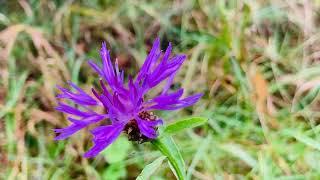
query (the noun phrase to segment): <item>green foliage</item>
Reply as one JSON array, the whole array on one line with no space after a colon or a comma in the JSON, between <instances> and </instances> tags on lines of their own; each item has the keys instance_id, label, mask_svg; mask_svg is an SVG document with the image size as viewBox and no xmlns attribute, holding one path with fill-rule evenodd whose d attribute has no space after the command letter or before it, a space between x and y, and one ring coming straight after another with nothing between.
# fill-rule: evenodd
<instances>
[{"instance_id":1,"label":"green foliage","mask_svg":"<svg viewBox=\"0 0 320 180\"><path fill-rule=\"evenodd\" d=\"M184 174L186 173L185 164L182 156L177 146L171 137L163 137L154 140L151 142L163 155L167 157L170 164L173 168L174 169L175 175L179 180L184 180L186 175Z\"/></svg>"},{"instance_id":2,"label":"green foliage","mask_svg":"<svg viewBox=\"0 0 320 180\"><path fill-rule=\"evenodd\" d=\"M195 179L320 179L319 135L320 131L319 120L319 78L320 74L319 57L319 1L259 1L229 0L143 1L131 0L116 1L106 0L84 1L66 1L58 0L48 1L32 0L30 1L0 1L0 169L0 179L130 179L138 177L148 179L175 179L169 168L180 178ZM128 137L122 136L99 156L94 159L85 159L80 156L89 148L91 136L87 130L82 131L65 141L54 141L53 128L67 126L66 118L55 111L56 101L56 85L65 86L66 80L72 80L90 93L91 84L97 84L96 74L86 65L89 58L99 63L98 50L102 41L106 41L112 52L112 57L117 57L121 68L133 76L143 62L151 42L156 36L160 36L163 50L169 41L173 43L173 51L186 54L188 58L176 77L172 89L181 86L185 89L185 96L197 92L205 93L199 103L180 111L156 112L168 125L158 129L162 139L152 142L157 148L152 148L150 143L139 144L126 141ZM158 147L168 160L159 156ZM156 88L154 94L160 93Z\"/></svg>"},{"instance_id":3,"label":"green foliage","mask_svg":"<svg viewBox=\"0 0 320 180\"><path fill-rule=\"evenodd\" d=\"M118 163L126 159L132 147L131 148L131 143L128 141L126 137L122 136L119 137L119 138L106 149L101 153L105 158L107 161L107 162L112 164L114 163Z\"/></svg>"},{"instance_id":4,"label":"green foliage","mask_svg":"<svg viewBox=\"0 0 320 180\"><path fill-rule=\"evenodd\" d=\"M177 120L173 123L166 126L161 134L161 136L173 135L174 134L178 133L183 130L196 127L202 125L206 123L208 119L207 118L199 117L192 117L188 118L185 118L181 120Z\"/></svg>"},{"instance_id":5,"label":"green foliage","mask_svg":"<svg viewBox=\"0 0 320 180\"><path fill-rule=\"evenodd\" d=\"M167 157L163 156L161 156L155 160L151 163L145 166L141 173L140 174L136 179L139 180L146 180L150 179L155 172L159 169L163 162L163 160Z\"/></svg>"},{"instance_id":6,"label":"green foliage","mask_svg":"<svg viewBox=\"0 0 320 180\"><path fill-rule=\"evenodd\" d=\"M121 163L116 163L118 164L113 164L111 165L103 171L102 178L104 179L117 180L125 177L126 175L126 171L125 164Z\"/></svg>"}]
</instances>

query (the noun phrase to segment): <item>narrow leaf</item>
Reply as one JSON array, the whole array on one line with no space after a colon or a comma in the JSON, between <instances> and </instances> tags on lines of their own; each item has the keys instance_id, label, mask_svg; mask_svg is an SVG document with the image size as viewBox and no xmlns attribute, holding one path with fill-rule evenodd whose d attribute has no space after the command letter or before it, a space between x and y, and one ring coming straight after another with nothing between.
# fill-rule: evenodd
<instances>
[{"instance_id":1,"label":"narrow leaf","mask_svg":"<svg viewBox=\"0 0 320 180\"><path fill-rule=\"evenodd\" d=\"M230 58L230 62L232 66L232 69L234 73L236 80L245 96L248 96L249 92L249 87L248 83L249 84L246 78L245 74L237 60L236 61L235 57L231 57L233 58Z\"/></svg>"},{"instance_id":2,"label":"narrow leaf","mask_svg":"<svg viewBox=\"0 0 320 180\"><path fill-rule=\"evenodd\" d=\"M211 135L209 135L204 139L203 139L199 145L199 148L197 148L197 151L193 157L193 158L189 167L187 171L187 180L190 180L192 176L194 171L195 171L196 167L202 159L206 158L208 155L207 150L210 146L210 142L212 141Z\"/></svg>"},{"instance_id":3,"label":"narrow leaf","mask_svg":"<svg viewBox=\"0 0 320 180\"><path fill-rule=\"evenodd\" d=\"M151 163L144 167L144 168L140 174L136 179L137 180L146 180L150 179L151 175L161 166L163 161L166 157L164 156L162 156L158 158Z\"/></svg>"},{"instance_id":4,"label":"narrow leaf","mask_svg":"<svg viewBox=\"0 0 320 180\"><path fill-rule=\"evenodd\" d=\"M151 142L162 154L168 158L169 162L172 166L175 171L174 173L177 177L180 180L184 180L186 171L185 168L185 164L181 154L178 148L171 137L166 137L168 136L165 137L156 139Z\"/></svg>"},{"instance_id":5,"label":"narrow leaf","mask_svg":"<svg viewBox=\"0 0 320 180\"><path fill-rule=\"evenodd\" d=\"M316 140L308 136L301 134L303 133L295 132L289 130L284 133L288 134L290 136L294 137L294 138L302 143L303 143L308 146L318 150L320 150L320 143Z\"/></svg>"},{"instance_id":6,"label":"narrow leaf","mask_svg":"<svg viewBox=\"0 0 320 180\"><path fill-rule=\"evenodd\" d=\"M207 118L201 117L190 117L192 118L188 118L181 120L177 121L165 127L162 135L171 135L183 130L196 127L201 125L207 122L208 120Z\"/></svg>"},{"instance_id":7,"label":"narrow leaf","mask_svg":"<svg viewBox=\"0 0 320 180\"><path fill-rule=\"evenodd\" d=\"M240 146L238 144L234 144L230 143L231 144L225 144L221 146L222 149L230 153L234 156L237 157L242 160L247 164L252 167L254 167L258 164L256 160L247 152Z\"/></svg>"},{"instance_id":8,"label":"narrow leaf","mask_svg":"<svg viewBox=\"0 0 320 180\"><path fill-rule=\"evenodd\" d=\"M7 101L5 105L0 111L0 119L4 116L5 116L7 112L11 111L11 110L16 104L19 99L19 98L21 94L20 94L22 90L28 75L25 71L20 77L15 79L11 80L10 81L11 84L9 85Z\"/></svg>"}]
</instances>

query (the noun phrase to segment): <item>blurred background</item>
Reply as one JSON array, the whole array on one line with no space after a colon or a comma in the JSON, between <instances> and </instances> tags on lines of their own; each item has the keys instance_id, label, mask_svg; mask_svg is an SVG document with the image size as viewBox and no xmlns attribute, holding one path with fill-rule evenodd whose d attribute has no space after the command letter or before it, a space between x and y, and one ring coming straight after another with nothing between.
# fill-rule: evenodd
<instances>
[{"instance_id":1,"label":"blurred background","mask_svg":"<svg viewBox=\"0 0 320 180\"><path fill-rule=\"evenodd\" d=\"M56 103L56 84L66 87L66 81L71 80L89 92L92 85L97 85L98 76L86 64L88 58L100 62L98 51L102 42L107 41L112 53L113 59L118 58L122 69L128 74L134 75L143 62L152 42L158 35L161 39L162 50L172 41L175 53L184 53L189 56L175 79L175 85L184 87L186 95L196 92L205 92L204 96L195 106L174 112L157 113L168 123L184 117L193 116L209 117L208 123L200 127L177 134L174 138L181 151L186 163L188 178L205 180L220 179L320 179L320 111L319 93L320 87L320 33L319 29L320 17L320 0L267 0L191 0L153 1L123 0L119 1L103 0L82 1L70 0L30 0L10 1L0 0L0 179L135 179L144 167L161 155L148 143L140 144L128 142L126 136L122 136L111 146L95 159L84 159L81 155L91 147L91 137L87 129L80 132L65 141L54 141L53 128L63 127L68 124L65 116L54 110ZM166 161L153 175L153 179L175 179Z\"/></svg>"}]
</instances>

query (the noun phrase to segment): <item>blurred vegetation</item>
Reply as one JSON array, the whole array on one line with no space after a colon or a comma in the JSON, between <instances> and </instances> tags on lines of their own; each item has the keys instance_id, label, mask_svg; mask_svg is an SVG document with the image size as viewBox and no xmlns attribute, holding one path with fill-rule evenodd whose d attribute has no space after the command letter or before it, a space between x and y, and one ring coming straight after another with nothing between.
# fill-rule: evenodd
<instances>
[{"instance_id":1,"label":"blurred vegetation","mask_svg":"<svg viewBox=\"0 0 320 180\"><path fill-rule=\"evenodd\" d=\"M133 179L138 176L144 167L153 162L155 166L164 161L152 176L153 179L174 179L166 160L148 143L140 144L128 142L125 135L95 159L86 159L81 156L91 145L89 131L84 130L65 141L54 141L53 128L67 126L66 117L54 110L56 89L55 84L64 85L67 80L72 80L88 91L92 84L97 84L97 76L85 62L89 59L99 60L98 50L102 41L107 41L113 56L118 58L122 69L126 70L127 74L134 74L143 62L154 38L160 35L163 50L169 41L173 43L175 53L185 53L189 57L175 80L176 84L186 89L185 93L204 92L205 96L195 106L176 112L156 112L168 122L191 115L209 117L208 125L174 135L174 139L179 147L186 162L188 179L320 179L320 111L319 93L320 87L320 33L319 29L320 17L320 0L293 1L206 0L145 1L131 0L114 1L108 0L79 1L45 0L0 1L0 179Z\"/></svg>"}]
</instances>

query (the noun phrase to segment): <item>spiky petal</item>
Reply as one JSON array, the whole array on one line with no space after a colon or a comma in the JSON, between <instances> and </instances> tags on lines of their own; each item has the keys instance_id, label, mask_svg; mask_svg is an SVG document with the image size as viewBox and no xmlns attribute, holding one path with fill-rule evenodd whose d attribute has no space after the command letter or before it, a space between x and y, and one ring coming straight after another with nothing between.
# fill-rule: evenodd
<instances>
[{"instance_id":1,"label":"spiky petal","mask_svg":"<svg viewBox=\"0 0 320 180\"><path fill-rule=\"evenodd\" d=\"M130 140L135 140L141 142L157 137L157 126L163 124L163 120L153 116L150 111L155 110L177 110L194 104L201 98L202 94L196 94L182 99L183 89L180 89L174 92L169 92L170 87L178 70L186 59L185 55L170 56L172 49L170 42L164 54L160 50L160 40L158 37L154 42L151 50L135 79L129 77L128 83L124 83L124 72L119 70L117 59L113 66L109 51L106 47L106 43L103 43L100 52L102 63L101 67L92 61L89 61L89 65L97 72L101 79L100 84L101 92L93 88L91 94L87 93L70 81L69 84L76 92L57 86L61 93L56 98L68 100L77 105L76 107L60 102L56 109L69 115L68 119L72 124L67 127L53 130L59 134L55 139L60 140L64 139L84 128L101 121L108 121L110 125L97 127L91 131L94 145L89 151L84 154L84 157L94 157L111 144L123 131L127 132ZM160 95L150 99L145 99L145 94L149 92L154 87L159 85L162 81L166 82ZM91 108L98 106L105 108L105 114L99 114Z\"/></svg>"}]
</instances>

